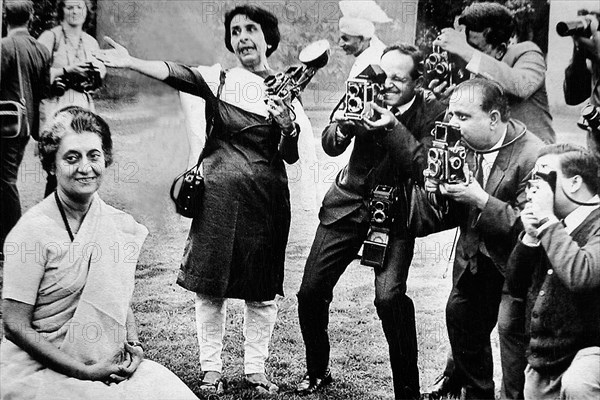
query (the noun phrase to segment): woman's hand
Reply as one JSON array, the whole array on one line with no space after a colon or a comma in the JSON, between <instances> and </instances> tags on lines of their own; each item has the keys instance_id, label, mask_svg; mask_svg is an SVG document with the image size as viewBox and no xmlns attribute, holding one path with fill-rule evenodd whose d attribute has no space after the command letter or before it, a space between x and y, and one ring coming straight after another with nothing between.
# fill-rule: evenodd
<instances>
[{"instance_id":1,"label":"woman's hand","mask_svg":"<svg viewBox=\"0 0 600 400\"><path fill-rule=\"evenodd\" d=\"M68 65L68 66L64 67L64 71L68 74L75 74L84 77L87 75L88 63L89 62L80 62L82 63Z\"/></svg>"},{"instance_id":2,"label":"woman's hand","mask_svg":"<svg viewBox=\"0 0 600 400\"><path fill-rule=\"evenodd\" d=\"M127 365L123 371L128 378L132 376L137 369L144 358L144 352L141 346L133 346L128 343L124 343L125 347L124 352L125 356L125 360Z\"/></svg>"},{"instance_id":3,"label":"woman's hand","mask_svg":"<svg viewBox=\"0 0 600 400\"><path fill-rule=\"evenodd\" d=\"M127 356L127 352L119 349L119 352L113 356L94 364L86 365L82 374L79 379L95 381L101 381L107 384L114 383L119 383L127 379L131 375L127 375L126 371L131 362Z\"/></svg>"},{"instance_id":4,"label":"woman's hand","mask_svg":"<svg viewBox=\"0 0 600 400\"><path fill-rule=\"evenodd\" d=\"M267 103L266 102L268 111L282 131L287 132L291 131L293 128L293 121L290 112L289 106L278 96L274 95L275 96L268 96Z\"/></svg>"},{"instance_id":5,"label":"woman's hand","mask_svg":"<svg viewBox=\"0 0 600 400\"><path fill-rule=\"evenodd\" d=\"M99 50L93 53L94 57L95 57L102 62L108 67L117 68L131 68L133 64L133 57L131 57L127 49L123 46L119 44L109 37L105 35L104 39L106 43L110 45L112 49Z\"/></svg>"}]
</instances>

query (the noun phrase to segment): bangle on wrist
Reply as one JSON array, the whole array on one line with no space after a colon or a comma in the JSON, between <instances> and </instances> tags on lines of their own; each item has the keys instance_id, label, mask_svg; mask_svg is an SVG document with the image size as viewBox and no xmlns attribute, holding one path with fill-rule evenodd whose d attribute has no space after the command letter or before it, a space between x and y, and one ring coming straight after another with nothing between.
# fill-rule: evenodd
<instances>
[{"instance_id":1,"label":"bangle on wrist","mask_svg":"<svg viewBox=\"0 0 600 400\"><path fill-rule=\"evenodd\" d=\"M294 123L291 125L291 129L288 128L287 130L282 128L281 131L281 135L284 137L294 138L295 137L298 135L298 131Z\"/></svg>"},{"instance_id":2,"label":"bangle on wrist","mask_svg":"<svg viewBox=\"0 0 600 400\"><path fill-rule=\"evenodd\" d=\"M140 347L142 350L143 351L145 350L144 347L140 341L136 340L132 340L127 342L130 346L135 347Z\"/></svg>"}]
</instances>

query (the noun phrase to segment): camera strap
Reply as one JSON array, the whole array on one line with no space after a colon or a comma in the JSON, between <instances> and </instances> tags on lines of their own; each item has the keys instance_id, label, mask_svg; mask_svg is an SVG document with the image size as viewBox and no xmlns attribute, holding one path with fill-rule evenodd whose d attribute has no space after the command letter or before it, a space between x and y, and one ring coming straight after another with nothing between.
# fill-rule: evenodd
<instances>
[{"instance_id":1,"label":"camera strap","mask_svg":"<svg viewBox=\"0 0 600 400\"><path fill-rule=\"evenodd\" d=\"M13 44L15 49L17 65L17 70L19 83L20 95L20 102L24 105L22 106L26 106L26 102L24 96L23 83L20 59L18 46L17 45L13 36Z\"/></svg>"},{"instance_id":2,"label":"camera strap","mask_svg":"<svg viewBox=\"0 0 600 400\"><path fill-rule=\"evenodd\" d=\"M497 152L512 145L513 144L522 137L524 136L527 131L526 128L514 138L507 143L503 144L499 147L487 150L481 150L477 149L472 146L466 141L462 141L466 147L473 151L477 154L487 154L495 152Z\"/></svg>"}]
</instances>

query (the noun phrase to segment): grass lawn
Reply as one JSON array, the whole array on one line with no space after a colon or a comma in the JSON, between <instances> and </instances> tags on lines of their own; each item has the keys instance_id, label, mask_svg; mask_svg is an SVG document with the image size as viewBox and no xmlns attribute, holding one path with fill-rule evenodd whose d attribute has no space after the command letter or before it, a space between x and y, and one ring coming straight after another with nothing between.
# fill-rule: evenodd
<instances>
[{"instance_id":1,"label":"grass lawn","mask_svg":"<svg viewBox=\"0 0 600 400\"><path fill-rule=\"evenodd\" d=\"M108 172L100 194L106 202L130 213L150 230L139 261L133 305L147 357L163 364L171 369L197 393L201 376L194 318L194 295L174 284L190 221L177 215L168 196L171 181L187 164L187 139L177 98L171 93L165 96L117 106L105 103L98 104L98 111L106 117L113 131L115 162ZM373 271L355 261L348 268L336 288L330 314L331 368L335 381L323 393L303 399L394 399L386 342L374 306ZM418 335L421 385L424 390L441 371L449 347L445 324L444 311L446 299L451 287L451 268L447 268L454 231L438 234L417 242L408 283L408 293L415 303ZM278 299L279 313L271 345L271 354L268 361L268 374L281 387L281 399L298 399L292 392L295 384L305 372L304 349L297 318L297 301L295 295L299 287L305 262L317 224L317 209L306 210L299 199L304 194L298 184L292 183L292 223L286 261L285 296ZM230 383L230 390L221 399L250 399L255 397L253 392L245 389L243 383L242 301L232 300L228 309L224 356L224 375ZM330 184L330 175L344 166L348 156L331 159L321 151L319 135L327 120L330 110L309 107L308 113L314 127L319 163L313 171L319 192L323 193ZM42 199L45 180L39 161L33 155L33 147L31 142L20 171L19 186L25 210ZM497 334L493 333L493 343L497 384L499 376ZM567 136L579 142L582 136Z\"/></svg>"}]
</instances>

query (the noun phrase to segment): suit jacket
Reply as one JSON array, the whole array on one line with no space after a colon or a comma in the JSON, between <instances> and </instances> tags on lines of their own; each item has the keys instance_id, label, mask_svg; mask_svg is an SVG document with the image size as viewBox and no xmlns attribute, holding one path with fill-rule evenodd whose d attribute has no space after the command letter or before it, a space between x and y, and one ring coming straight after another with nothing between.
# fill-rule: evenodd
<instances>
[{"instance_id":1,"label":"suit jacket","mask_svg":"<svg viewBox=\"0 0 600 400\"><path fill-rule=\"evenodd\" d=\"M541 245L537 247L527 247L520 240L510 257L507 270L507 286L512 296L527 299L526 328L531 337L527 353L528 362L535 369L542 373L559 374L565 371L579 350L587 347L600 346L600 209L596 209L569 235L562 225L558 223L549 227L540 234Z\"/></svg>"},{"instance_id":2,"label":"suit jacket","mask_svg":"<svg viewBox=\"0 0 600 400\"><path fill-rule=\"evenodd\" d=\"M525 188L536 160L538 151L543 144L541 140L528 131L515 142L499 151L484 189L490 196L483 210L451 201L447 217L449 224L460 227L460 235L456 248L453 273L454 285L458 282L466 268L476 271L479 254L489 256L500 273L504 275L507 260L515 244L518 233L523 229L520 220L520 211L524 205L526 197ZM518 121L510 120L504 143L509 143L527 128Z\"/></svg>"},{"instance_id":3,"label":"suit jacket","mask_svg":"<svg viewBox=\"0 0 600 400\"><path fill-rule=\"evenodd\" d=\"M50 82L50 55L47 49L39 43L25 30L19 30L2 39L1 69L0 96L1 100L19 101L21 97L16 56L16 52L19 52L23 91L23 97L25 98L30 134L36 139L39 135L39 103L47 95Z\"/></svg>"},{"instance_id":4,"label":"suit jacket","mask_svg":"<svg viewBox=\"0 0 600 400\"><path fill-rule=\"evenodd\" d=\"M497 82L502 86L509 98L511 109L511 117L521 121L526 125L528 130L533 133L547 143L553 143L557 140L552 125L552 117L549 110L549 106L545 83L546 63L542 51L532 42L527 41L509 46L506 53L501 62L488 55L482 53L479 67L471 72L481 75Z\"/></svg>"},{"instance_id":5,"label":"suit jacket","mask_svg":"<svg viewBox=\"0 0 600 400\"><path fill-rule=\"evenodd\" d=\"M585 52L574 49L571 61L565 72L565 79L563 85L564 97L567 105L576 105L581 103L589 98L591 103L596 106L600 106L600 66L597 62L593 63L592 72L588 69Z\"/></svg>"},{"instance_id":6,"label":"suit jacket","mask_svg":"<svg viewBox=\"0 0 600 400\"><path fill-rule=\"evenodd\" d=\"M432 137L431 132L437 120L441 120L445 112L445 105L436 99L431 93L418 90L413 104L403 115L395 115L400 123L393 131L387 132L383 131L369 132L359 128L353 132L355 143L348 163L340 172L325 196L319 215L321 223L329 225L351 214L354 221L363 223L368 217L367 204L371 191L378 185L402 186L410 177L422 183L423 177L422 172L426 167L428 149L431 145ZM339 143L336 140L337 123L331 122L322 133L322 147L329 156L341 155L351 142L351 136Z\"/></svg>"}]
</instances>

